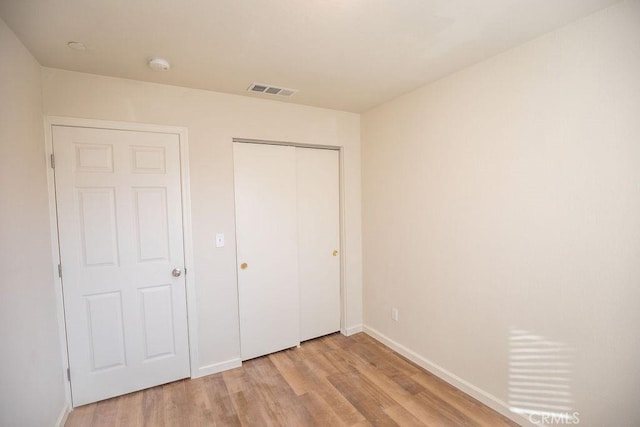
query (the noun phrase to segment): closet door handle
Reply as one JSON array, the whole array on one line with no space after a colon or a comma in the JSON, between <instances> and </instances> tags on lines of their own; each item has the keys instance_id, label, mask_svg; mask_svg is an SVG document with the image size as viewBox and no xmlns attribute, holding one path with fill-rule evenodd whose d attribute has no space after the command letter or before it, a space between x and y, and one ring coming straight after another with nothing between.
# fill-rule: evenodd
<instances>
[{"instance_id":1,"label":"closet door handle","mask_svg":"<svg viewBox=\"0 0 640 427\"><path fill-rule=\"evenodd\" d=\"M240 266L241 269L243 270L247 269L248 265L247 263L242 263Z\"/></svg>"}]
</instances>

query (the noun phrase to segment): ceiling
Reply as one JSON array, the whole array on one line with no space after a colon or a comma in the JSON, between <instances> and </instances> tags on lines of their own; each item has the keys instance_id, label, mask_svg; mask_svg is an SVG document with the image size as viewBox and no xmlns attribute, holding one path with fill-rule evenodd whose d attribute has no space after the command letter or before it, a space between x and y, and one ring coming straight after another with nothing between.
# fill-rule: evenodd
<instances>
[{"instance_id":1,"label":"ceiling","mask_svg":"<svg viewBox=\"0 0 640 427\"><path fill-rule=\"evenodd\" d=\"M355 112L362 112L409 91L617 2L613 0L0 0L0 15L42 65L48 67L252 96ZM291 98L251 94L246 90L253 81L300 90ZM173 65L169 72L154 72L146 66L147 59L154 56L166 57ZM84 52L66 47L69 41L83 42L87 48Z\"/></svg>"}]
</instances>

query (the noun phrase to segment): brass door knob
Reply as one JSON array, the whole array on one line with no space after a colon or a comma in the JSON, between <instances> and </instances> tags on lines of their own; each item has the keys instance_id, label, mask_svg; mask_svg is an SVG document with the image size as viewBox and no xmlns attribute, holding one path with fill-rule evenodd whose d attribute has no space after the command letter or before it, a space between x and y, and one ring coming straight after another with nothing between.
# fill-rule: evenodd
<instances>
[{"instance_id":1,"label":"brass door knob","mask_svg":"<svg viewBox=\"0 0 640 427\"><path fill-rule=\"evenodd\" d=\"M243 270L247 269L248 265L247 263L242 263L240 266L241 269Z\"/></svg>"},{"instance_id":2,"label":"brass door knob","mask_svg":"<svg viewBox=\"0 0 640 427\"><path fill-rule=\"evenodd\" d=\"M333 255L335 258L338 254L338 251L336 250L333 251Z\"/></svg>"}]
</instances>

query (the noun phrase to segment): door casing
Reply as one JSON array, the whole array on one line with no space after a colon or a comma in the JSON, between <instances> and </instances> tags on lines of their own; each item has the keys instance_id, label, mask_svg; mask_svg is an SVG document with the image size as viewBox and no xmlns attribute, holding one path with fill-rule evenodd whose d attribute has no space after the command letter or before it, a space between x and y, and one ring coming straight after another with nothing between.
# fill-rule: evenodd
<instances>
[{"instance_id":1,"label":"door casing","mask_svg":"<svg viewBox=\"0 0 640 427\"><path fill-rule=\"evenodd\" d=\"M56 290L56 300L59 336L64 364L61 368L61 374L64 379L67 411L72 407L70 382L66 379L69 367L62 287L62 281L59 276L58 267L60 260L59 242L54 173L51 162L51 156L53 149L52 126L57 125L75 127L79 127L175 134L179 136L180 167L181 171L182 216L183 224L185 268L187 272L185 277L190 366L190 374L192 378L198 377L197 303L195 295L195 272L193 266L193 249L190 202L188 133L186 128L181 127L77 118L54 116L47 116L45 120L45 148L49 202L49 211L51 238L52 264L52 274Z\"/></svg>"}]
</instances>

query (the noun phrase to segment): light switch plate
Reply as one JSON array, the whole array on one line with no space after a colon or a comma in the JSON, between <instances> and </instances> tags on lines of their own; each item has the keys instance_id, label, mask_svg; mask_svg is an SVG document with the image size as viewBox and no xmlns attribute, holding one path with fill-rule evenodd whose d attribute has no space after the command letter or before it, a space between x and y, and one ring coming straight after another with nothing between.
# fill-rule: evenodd
<instances>
[{"instance_id":1,"label":"light switch plate","mask_svg":"<svg viewBox=\"0 0 640 427\"><path fill-rule=\"evenodd\" d=\"M219 233L215 235L216 247L221 248L219 247L224 247L224 235L223 233Z\"/></svg>"}]
</instances>

